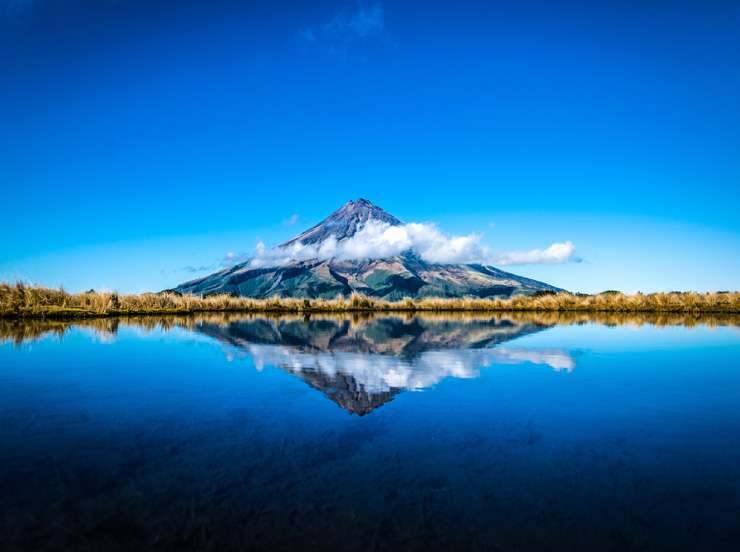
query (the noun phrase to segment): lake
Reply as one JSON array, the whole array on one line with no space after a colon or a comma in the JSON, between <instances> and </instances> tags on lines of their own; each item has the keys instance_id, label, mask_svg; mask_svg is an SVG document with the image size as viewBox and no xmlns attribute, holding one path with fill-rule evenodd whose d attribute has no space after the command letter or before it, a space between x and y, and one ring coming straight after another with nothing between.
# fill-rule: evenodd
<instances>
[{"instance_id":1,"label":"lake","mask_svg":"<svg viewBox=\"0 0 740 552\"><path fill-rule=\"evenodd\" d=\"M578 549L737 550L740 545L740 317L520 314L478 315L268 317L241 315L99 319L73 323L0 321L0 527L7 550L123 550L160 549L505 550Z\"/></svg>"}]
</instances>

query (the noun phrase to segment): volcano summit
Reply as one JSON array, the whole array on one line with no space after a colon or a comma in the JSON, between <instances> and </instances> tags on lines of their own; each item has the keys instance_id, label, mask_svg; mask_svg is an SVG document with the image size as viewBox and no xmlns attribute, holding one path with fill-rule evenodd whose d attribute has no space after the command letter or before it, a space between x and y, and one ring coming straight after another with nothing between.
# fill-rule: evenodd
<instances>
[{"instance_id":1,"label":"volcano summit","mask_svg":"<svg viewBox=\"0 0 740 552\"><path fill-rule=\"evenodd\" d=\"M486 264L434 262L410 248L379 259L378 250L369 251L363 238L371 229L393 234L396 228L399 232L406 227L400 220L363 198L347 203L318 224L275 248L267 255L244 262L204 277L184 283L175 288L176 292L208 295L221 293L258 298L273 297L328 298L355 293L391 300L426 297L509 297L513 295L530 295L539 291L562 291L554 286L506 272Z\"/></svg>"}]
</instances>

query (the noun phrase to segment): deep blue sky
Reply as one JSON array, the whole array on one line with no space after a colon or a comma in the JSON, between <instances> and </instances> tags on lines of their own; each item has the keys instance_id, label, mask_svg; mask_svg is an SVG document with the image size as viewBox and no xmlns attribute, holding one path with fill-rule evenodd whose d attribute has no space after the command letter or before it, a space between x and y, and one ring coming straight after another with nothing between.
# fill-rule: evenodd
<instances>
[{"instance_id":1,"label":"deep blue sky","mask_svg":"<svg viewBox=\"0 0 740 552\"><path fill-rule=\"evenodd\" d=\"M740 281L740 2L717 2L316 2L0 0L0 169L3 227L0 279L20 279L72 289L115 288L124 291L158 290L196 276L188 267L211 267L229 251L250 252L259 237L271 245L316 222L348 199L366 197L405 221L433 221L449 233L484 232L486 243L496 250L543 248L555 241L573 240L584 262L550 266L509 267L513 271L576 290L738 289Z\"/></svg>"}]
</instances>

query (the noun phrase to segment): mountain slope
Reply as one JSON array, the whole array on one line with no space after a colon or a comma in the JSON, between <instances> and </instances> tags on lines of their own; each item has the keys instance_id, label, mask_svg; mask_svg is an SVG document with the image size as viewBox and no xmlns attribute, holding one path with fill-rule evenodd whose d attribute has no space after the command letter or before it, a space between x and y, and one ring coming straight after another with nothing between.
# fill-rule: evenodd
<instances>
[{"instance_id":1,"label":"mountain slope","mask_svg":"<svg viewBox=\"0 0 740 552\"><path fill-rule=\"evenodd\" d=\"M294 261L271 267L252 267L249 261L183 284L174 289L179 293L208 294L223 293L260 298L275 297L332 298L338 295L348 296L354 292L390 300L397 300L406 297L506 297L519 294L530 294L540 291L561 291L556 287L500 270L492 266L476 264L440 264L427 262L413 252L409 251L396 256L381 259L359 260L318 259ZM339 241L349 239L366 223L371 220L399 226L401 221L364 199L347 203L318 224L278 247L285 248L299 244L316 246L332 236Z\"/></svg>"}]
</instances>

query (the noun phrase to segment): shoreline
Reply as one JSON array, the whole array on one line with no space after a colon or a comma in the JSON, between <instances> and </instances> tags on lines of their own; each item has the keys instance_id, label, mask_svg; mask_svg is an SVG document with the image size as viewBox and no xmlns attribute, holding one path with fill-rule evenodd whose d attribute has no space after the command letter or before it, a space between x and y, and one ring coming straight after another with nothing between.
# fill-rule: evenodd
<instances>
[{"instance_id":1,"label":"shoreline","mask_svg":"<svg viewBox=\"0 0 740 552\"><path fill-rule=\"evenodd\" d=\"M540 327L566 326L592 324L613 327L628 325L639 327L646 325L657 327L671 327L680 326L691 328L702 326L710 328L725 327L740 328L740 314L730 313L698 313L575 311L459 311L364 311L342 312L215 312L187 313L103 315L69 318L0 318L0 345L8 341L16 345L49 334L61 336L74 327L87 328L102 335L115 335L121 327L132 326L147 330L159 328L166 330L176 327L191 329L206 324L219 326L263 321L272 324L291 324L297 322L308 324L330 321L337 323L349 323L352 327L365 324L377 319L396 319L409 324L416 320L424 320L428 324L458 322L462 324L473 322L488 324L530 324Z\"/></svg>"},{"instance_id":2,"label":"shoreline","mask_svg":"<svg viewBox=\"0 0 740 552\"><path fill-rule=\"evenodd\" d=\"M199 297L168 292L133 295L120 295L114 292L90 292L72 294L60 289L16 285L0 284L0 319L75 319L138 316L189 315L215 313L249 314L380 313L468 312L472 313L521 312L543 313L552 312L577 313L643 313L700 315L705 314L740 314L740 292L718 292L710 293L676 292L628 295L617 292L605 292L597 295L573 294L566 292L528 296L520 295L505 299L463 298L426 298L389 301L356 294L347 298L321 299L280 298L260 299L222 295Z\"/></svg>"},{"instance_id":3,"label":"shoreline","mask_svg":"<svg viewBox=\"0 0 740 552\"><path fill-rule=\"evenodd\" d=\"M577 308L509 307L473 308L451 307L427 308L422 307L410 308L405 307L377 308L297 308L281 307L246 309L204 309L182 310L173 309L153 310L113 310L102 312L71 308L21 311L0 313L0 319L9 320L70 320L114 318L136 316L179 316L210 314L267 314L274 315L349 314L372 314L477 313L516 313L631 314L677 314L701 316L722 314L740 315L740 310L684 308L654 308L636 309L614 308Z\"/></svg>"}]
</instances>

